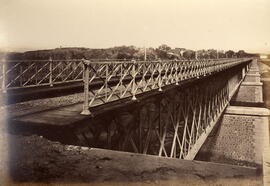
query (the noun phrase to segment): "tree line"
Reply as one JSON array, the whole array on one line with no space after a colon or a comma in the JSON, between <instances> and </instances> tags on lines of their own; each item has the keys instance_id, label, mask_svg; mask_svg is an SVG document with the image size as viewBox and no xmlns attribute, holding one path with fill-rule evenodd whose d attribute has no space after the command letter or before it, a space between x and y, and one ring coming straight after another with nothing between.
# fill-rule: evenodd
<instances>
[{"instance_id":1,"label":"tree line","mask_svg":"<svg viewBox=\"0 0 270 186\"><path fill-rule=\"evenodd\" d=\"M133 46L121 46L103 49L94 49L78 47L61 48L57 48L48 50L43 50L29 51L21 53L17 52L9 53L5 54L5 57L10 60L38 60L59 59L105 59L138 60L144 60L146 56L146 60L164 60L187 59L214 59L219 58L252 57L257 55L246 53L243 49L236 52L232 50L224 51L212 49L194 51L189 49L181 48L172 48L165 44L163 44L156 48L141 48Z\"/></svg>"}]
</instances>

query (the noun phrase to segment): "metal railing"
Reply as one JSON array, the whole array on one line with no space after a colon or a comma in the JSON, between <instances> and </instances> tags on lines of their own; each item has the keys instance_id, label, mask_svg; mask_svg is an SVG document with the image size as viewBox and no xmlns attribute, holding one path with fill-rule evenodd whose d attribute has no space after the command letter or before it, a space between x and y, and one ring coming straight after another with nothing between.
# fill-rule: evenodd
<instances>
[{"instance_id":1,"label":"metal railing","mask_svg":"<svg viewBox=\"0 0 270 186\"><path fill-rule=\"evenodd\" d=\"M31 87L43 86L47 85L52 86L55 84L72 82L79 81L83 81L83 74L84 70L83 69L84 65L82 60L54 60L51 59L47 60L24 60L2 61L0 64L0 89L5 92L6 90Z\"/></svg>"},{"instance_id":2,"label":"metal railing","mask_svg":"<svg viewBox=\"0 0 270 186\"><path fill-rule=\"evenodd\" d=\"M96 62L84 60L84 102L82 114L87 115L91 114L89 108L95 106L121 99L129 97L133 100L136 100L136 95L145 92L156 89L162 91L163 86L174 84L178 85L180 81L194 78L198 78L233 67L241 63L244 63L250 60L250 58L238 58L234 59L199 60L164 61L151 61L153 62L139 61L113 62Z\"/></svg>"},{"instance_id":3,"label":"metal railing","mask_svg":"<svg viewBox=\"0 0 270 186\"><path fill-rule=\"evenodd\" d=\"M45 60L3 60L5 59L0 60L0 91L4 92L8 90L15 89L34 87L45 86L52 86L56 84L66 83L70 82L83 81L83 74L84 70L83 59L77 60L72 59L68 60L55 60L51 59ZM91 61L100 62L112 62L110 61L124 62L128 60L122 59L118 59L114 60L108 59L95 59Z\"/></svg>"},{"instance_id":4,"label":"metal railing","mask_svg":"<svg viewBox=\"0 0 270 186\"><path fill-rule=\"evenodd\" d=\"M237 58L233 59L192 60L164 61L153 61L99 60L61 60L30 60L2 61L0 64L0 83L1 91L20 88L46 86L51 86L58 84L71 82L84 81L84 102L82 114L90 114L89 108L95 106L128 97L132 97L132 100L136 100L136 95L145 92L156 89L162 91L163 86L174 84L178 85L181 81L208 75L212 73L224 70L231 67L250 60L250 58Z\"/></svg>"}]
</instances>

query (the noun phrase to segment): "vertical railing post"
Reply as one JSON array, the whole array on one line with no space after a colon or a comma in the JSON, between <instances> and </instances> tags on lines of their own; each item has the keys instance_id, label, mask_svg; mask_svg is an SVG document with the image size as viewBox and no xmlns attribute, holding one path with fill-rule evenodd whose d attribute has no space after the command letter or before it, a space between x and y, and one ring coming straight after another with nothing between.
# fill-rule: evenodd
<instances>
[{"instance_id":1,"label":"vertical railing post","mask_svg":"<svg viewBox=\"0 0 270 186\"><path fill-rule=\"evenodd\" d=\"M207 65L208 63L206 58L203 62L203 76L206 76L207 74Z\"/></svg>"},{"instance_id":2,"label":"vertical railing post","mask_svg":"<svg viewBox=\"0 0 270 186\"><path fill-rule=\"evenodd\" d=\"M53 62L51 56L49 59L49 83L52 88L53 85Z\"/></svg>"},{"instance_id":3,"label":"vertical railing post","mask_svg":"<svg viewBox=\"0 0 270 186\"><path fill-rule=\"evenodd\" d=\"M146 66L146 63L145 65L146 61L145 61L142 63L141 64L142 73L141 74L142 78L141 83L142 81L142 86L145 87L145 78L146 68L145 70ZM144 92L144 89L143 90Z\"/></svg>"},{"instance_id":4,"label":"vertical railing post","mask_svg":"<svg viewBox=\"0 0 270 186\"><path fill-rule=\"evenodd\" d=\"M83 115L90 115L91 113L89 109L89 64L90 66L89 62L83 59L84 71L84 78L83 76L84 82L84 96L83 111L80 113Z\"/></svg>"},{"instance_id":5,"label":"vertical railing post","mask_svg":"<svg viewBox=\"0 0 270 186\"><path fill-rule=\"evenodd\" d=\"M122 91L123 87L123 62L121 62L120 65L120 79L119 77L120 81L120 97L122 98L123 89Z\"/></svg>"},{"instance_id":6,"label":"vertical railing post","mask_svg":"<svg viewBox=\"0 0 270 186\"><path fill-rule=\"evenodd\" d=\"M6 90L6 62L4 61L2 61L2 76L3 74L2 81L2 88L1 86L2 89L3 94L4 93L8 92Z\"/></svg>"},{"instance_id":7,"label":"vertical railing post","mask_svg":"<svg viewBox=\"0 0 270 186\"><path fill-rule=\"evenodd\" d=\"M161 72L162 74L162 69L161 64L162 66L161 61L159 61L158 64L159 65L158 72L159 72L158 77L158 87L159 87L158 91L162 91L162 76Z\"/></svg>"},{"instance_id":8,"label":"vertical railing post","mask_svg":"<svg viewBox=\"0 0 270 186\"><path fill-rule=\"evenodd\" d=\"M20 87L24 86L23 85L23 78L22 74L23 70L22 68L22 64L20 64L19 68L20 66L19 70L20 68L20 75L19 73L20 77Z\"/></svg>"},{"instance_id":9,"label":"vertical railing post","mask_svg":"<svg viewBox=\"0 0 270 186\"><path fill-rule=\"evenodd\" d=\"M39 63L35 63L35 74L39 73L38 72L37 65ZM37 85L38 80L37 79L37 75L35 75L35 85Z\"/></svg>"},{"instance_id":10,"label":"vertical railing post","mask_svg":"<svg viewBox=\"0 0 270 186\"><path fill-rule=\"evenodd\" d=\"M175 79L176 85L179 85L179 73L181 72L178 72L179 68L180 64L179 66L179 61L176 61L175 64Z\"/></svg>"},{"instance_id":11,"label":"vertical railing post","mask_svg":"<svg viewBox=\"0 0 270 186\"><path fill-rule=\"evenodd\" d=\"M131 89L132 95L132 100L137 100L136 95L136 70L135 66L136 68L135 64L136 66L136 61L134 60L132 60L133 64L132 62L132 91Z\"/></svg>"},{"instance_id":12,"label":"vertical railing post","mask_svg":"<svg viewBox=\"0 0 270 186\"><path fill-rule=\"evenodd\" d=\"M104 64L106 65L105 68L105 102L109 101L108 100L108 84L109 70L109 63Z\"/></svg>"}]
</instances>

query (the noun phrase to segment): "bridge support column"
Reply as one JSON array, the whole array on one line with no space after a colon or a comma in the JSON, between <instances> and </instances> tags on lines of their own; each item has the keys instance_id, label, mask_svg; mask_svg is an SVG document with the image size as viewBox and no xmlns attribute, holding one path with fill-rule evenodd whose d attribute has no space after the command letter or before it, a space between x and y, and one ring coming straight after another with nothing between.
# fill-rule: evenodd
<instances>
[{"instance_id":1,"label":"bridge support column","mask_svg":"<svg viewBox=\"0 0 270 186\"><path fill-rule=\"evenodd\" d=\"M252 61L252 65L246 75L244 80L240 86L239 90L235 96L233 98L231 102L232 105L245 106L257 106L261 107L263 104L262 83L260 82L260 78L259 69L255 60L253 63Z\"/></svg>"},{"instance_id":2,"label":"bridge support column","mask_svg":"<svg viewBox=\"0 0 270 186\"><path fill-rule=\"evenodd\" d=\"M215 162L236 164L253 166L257 166L261 167L263 160L264 145L269 141L265 139L265 131L269 131L268 124L269 110L265 108L255 107L253 106L260 106L263 104L262 91L262 84L260 80L259 70L256 61L251 64L250 70L247 74L238 91L234 97L231 103L232 106L227 107L223 116L220 121L216 126L203 146L197 158Z\"/></svg>"},{"instance_id":3,"label":"bridge support column","mask_svg":"<svg viewBox=\"0 0 270 186\"><path fill-rule=\"evenodd\" d=\"M261 107L263 104L262 83L260 82L248 82L244 81L240 86L239 90L232 100L231 104L233 105L244 106L257 106Z\"/></svg>"},{"instance_id":4,"label":"bridge support column","mask_svg":"<svg viewBox=\"0 0 270 186\"><path fill-rule=\"evenodd\" d=\"M89 67L87 63L85 61L84 64L84 79L83 77L84 81L84 96L83 111L80 113L83 115L90 115L91 113L89 109L89 80L90 82L89 77Z\"/></svg>"},{"instance_id":5,"label":"bridge support column","mask_svg":"<svg viewBox=\"0 0 270 186\"><path fill-rule=\"evenodd\" d=\"M205 160L222 163L227 163L243 165L254 166L262 166L262 159L264 144L267 140L264 140L264 132L268 130L268 121L269 113L268 109L255 107L229 106L226 110L217 128L212 132L204 145L201 150L199 157Z\"/></svg>"}]
</instances>

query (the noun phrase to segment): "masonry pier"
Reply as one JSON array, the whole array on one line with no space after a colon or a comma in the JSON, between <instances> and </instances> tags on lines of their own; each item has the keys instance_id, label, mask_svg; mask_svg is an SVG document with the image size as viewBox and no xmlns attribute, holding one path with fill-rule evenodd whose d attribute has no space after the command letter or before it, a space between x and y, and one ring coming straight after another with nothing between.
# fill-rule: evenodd
<instances>
[{"instance_id":1,"label":"masonry pier","mask_svg":"<svg viewBox=\"0 0 270 186\"><path fill-rule=\"evenodd\" d=\"M254 166L261 168L263 161L263 156L264 148L267 142L265 138L265 131L268 131L268 124L269 110L262 107L263 101L262 84L260 81L260 76L258 66L256 61L254 61L251 66L251 67L244 80L240 86L238 91L232 100L232 105L227 107L221 119L215 129L210 135L203 146L198 156L200 158L209 161L223 163L227 163Z\"/></svg>"}]
</instances>

